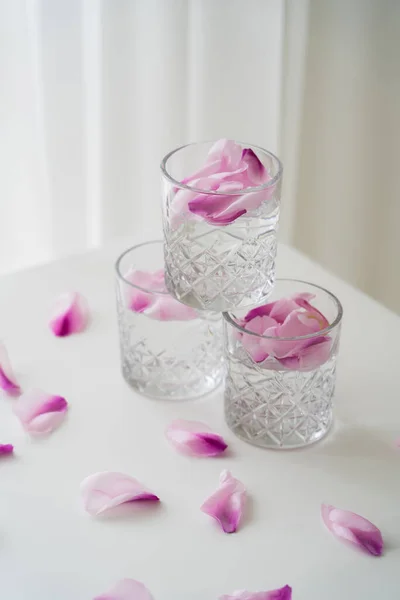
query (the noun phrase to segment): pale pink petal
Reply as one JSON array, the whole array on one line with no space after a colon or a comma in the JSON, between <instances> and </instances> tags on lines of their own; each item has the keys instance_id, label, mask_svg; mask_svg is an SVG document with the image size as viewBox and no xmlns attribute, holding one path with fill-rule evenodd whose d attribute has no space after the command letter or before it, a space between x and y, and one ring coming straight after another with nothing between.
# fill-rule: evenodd
<instances>
[{"instance_id":1,"label":"pale pink petal","mask_svg":"<svg viewBox=\"0 0 400 600\"><path fill-rule=\"evenodd\" d=\"M321 512L323 520L327 528L336 536L343 541L348 542L365 551L375 556L380 556L383 551L383 541L381 532L375 525L363 517L352 512L344 510L338 509L332 506L323 504L321 508Z\"/></svg>"},{"instance_id":2,"label":"pale pink petal","mask_svg":"<svg viewBox=\"0 0 400 600\"><path fill-rule=\"evenodd\" d=\"M4 345L0 342L0 388L8 394L8 395L15 396L19 395L21 393L21 389L15 377L9 358L8 353Z\"/></svg>"},{"instance_id":3,"label":"pale pink petal","mask_svg":"<svg viewBox=\"0 0 400 600\"><path fill-rule=\"evenodd\" d=\"M253 335L243 334L242 339L242 344L252 359L258 363L263 362L268 357L268 353L265 349L265 346L263 338ZM245 329L259 335L263 334L265 330L271 327L275 327L277 323L274 319L266 315L264 316L257 316L245 325Z\"/></svg>"},{"instance_id":4,"label":"pale pink petal","mask_svg":"<svg viewBox=\"0 0 400 600\"><path fill-rule=\"evenodd\" d=\"M54 334L59 337L63 337L83 331L86 327L89 319L89 309L87 301L79 292L68 292L58 297L50 321L50 328Z\"/></svg>"},{"instance_id":5,"label":"pale pink petal","mask_svg":"<svg viewBox=\"0 0 400 600\"><path fill-rule=\"evenodd\" d=\"M242 516L246 500L246 490L243 484L232 476L229 471L223 470L220 476L220 484L218 489L205 501L201 507L202 511L217 520L224 532L229 533L236 532Z\"/></svg>"},{"instance_id":6,"label":"pale pink petal","mask_svg":"<svg viewBox=\"0 0 400 600\"><path fill-rule=\"evenodd\" d=\"M277 359L286 369L305 370L311 370L316 368L325 363L329 359L331 350L331 338L326 336L322 337L313 338L309 340L309 345L297 348L297 355Z\"/></svg>"},{"instance_id":7,"label":"pale pink petal","mask_svg":"<svg viewBox=\"0 0 400 600\"><path fill-rule=\"evenodd\" d=\"M208 426L203 423L193 421L181 420L175 420L166 428L166 435L168 439L175 447L179 452L193 456L208 457L213 457L221 454L226 450L227 445L223 438L219 435L214 433Z\"/></svg>"},{"instance_id":8,"label":"pale pink petal","mask_svg":"<svg viewBox=\"0 0 400 600\"><path fill-rule=\"evenodd\" d=\"M175 228L182 224L190 215L193 219L193 215L189 210L189 202L198 196L199 192L183 188L177 190L170 206L170 223L172 228ZM196 178L189 182L192 187L198 189L203 189L206 191L211 190L215 190L219 187L219 183L220 182L208 177L204 177L200 178Z\"/></svg>"},{"instance_id":9,"label":"pale pink petal","mask_svg":"<svg viewBox=\"0 0 400 600\"><path fill-rule=\"evenodd\" d=\"M248 148L243 149L241 159L247 166L247 170L248 176L253 185L256 186L260 185L269 181L271 178L266 168L252 149Z\"/></svg>"},{"instance_id":10,"label":"pale pink petal","mask_svg":"<svg viewBox=\"0 0 400 600\"><path fill-rule=\"evenodd\" d=\"M183 321L192 320L198 318L198 314L196 310L179 302L179 301L167 294L163 295L156 295L152 304L144 309L143 313L150 318L161 321Z\"/></svg>"},{"instance_id":11,"label":"pale pink petal","mask_svg":"<svg viewBox=\"0 0 400 600\"><path fill-rule=\"evenodd\" d=\"M224 595L220 596L218 600L291 600L292 596L292 588L287 585L279 589L269 591L259 592L251 592L244 590L237 591L232 594Z\"/></svg>"},{"instance_id":12,"label":"pale pink petal","mask_svg":"<svg viewBox=\"0 0 400 600\"><path fill-rule=\"evenodd\" d=\"M297 305L305 309L308 316L308 318L312 318L316 319L321 330L326 328L329 326L329 322L323 314L317 308L310 304L309 300L314 299L315 295L307 293L301 293L294 296L293 298Z\"/></svg>"},{"instance_id":13,"label":"pale pink petal","mask_svg":"<svg viewBox=\"0 0 400 600\"><path fill-rule=\"evenodd\" d=\"M221 170L229 170L231 171L238 168L242 157L242 147L232 140L224 139L220 139L211 147L208 153L208 163L220 160L223 166Z\"/></svg>"},{"instance_id":14,"label":"pale pink petal","mask_svg":"<svg viewBox=\"0 0 400 600\"><path fill-rule=\"evenodd\" d=\"M153 304L155 298L154 294L146 292L133 286L138 286L147 290L151 290L156 291L165 289L164 275L162 272L162 281L159 280L159 272L154 273L131 269L124 275L124 279L134 285L130 286L123 283L122 286L125 306L135 312L140 313Z\"/></svg>"},{"instance_id":15,"label":"pale pink petal","mask_svg":"<svg viewBox=\"0 0 400 600\"><path fill-rule=\"evenodd\" d=\"M14 450L14 448L12 444L0 444L0 456L6 456L12 454Z\"/></svg>"},{"instance_id":16,"label":"pale pink petal","mask_svg":"<svg viewBox=\"0 0 400 600\"><path fill-rule=\"evenodd\" d=\"M32 434L43 434L50 433L59 426L65 417L68 407L68 403L63 397L49 394L41 390L31 390L22 394L16 401L13 407L14 412L21 422L25 430Z\"/></svg>"},{"instance_id":17,"label":"pale pink petal","mask_svg":"<svg viewBox=\"0 0 400 600\"><path fill-rule=\"evenodd\" d=\"M154 600L148 589L142 583L132 579L123 579L116 584L107 592L93 599L96 600Z\"/></svg>"},{"instance_id":18,"label":"pale pink petal","mask_svg":"<svg viewBox=\"0 0 400 600\"><path fill-rule=\"evenodd\" d=\"M304 313L300 309L290 313L284 323L271 331L266 330L264 333L265 336L275 336L278 338L296 338L300 336L306 336L319 331L319 325L316 319L310 319L305 322L303 320ZM265 351L279 359L291 356L297 356L302 349L309 346L311 338L305 338L301 340L296 339L290 340L273 339L267 340L263 340L263 346Z\"/></svg>"},{"instance_id":19,"label":"pale pink petal","mask_svg":"<svg viewBox=\"0 0 400 600\"><path fill-rule=\"evenodd\" d=\"M88 476L81 484L81 493L85 509L90 515L98 515L112 508L128 502L141 501L159 502L158 496L146 489L142 484L132 477L121 473L105 471Z\"/></svg>"},{"instance_id":20,"label":"pale pink petal","mask_svg":"<svg viewBox=\"0 0 400 600\"><path fill-rule=\"evenodd\" d=\"M196 180L202 180L209 177L214 174L224 169L224 164L221 157L216 159L208 162L195 172L192 174L182 179L181 183L188 185L191 187L202 189L207 189L197 183Z\"/></svg>"}]
</instances>

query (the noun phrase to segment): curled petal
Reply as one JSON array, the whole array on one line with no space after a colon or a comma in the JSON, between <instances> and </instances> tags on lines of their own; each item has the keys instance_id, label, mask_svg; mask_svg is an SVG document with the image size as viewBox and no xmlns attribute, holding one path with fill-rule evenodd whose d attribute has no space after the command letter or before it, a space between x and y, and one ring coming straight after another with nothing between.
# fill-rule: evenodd
<instances>
[{"instance_id":1,"label":"curled petal","mask_svg":"<svg viewBox=\"0 0 400 600\"><path fill-rule=\"evenodd\" d=\"M40 390L31 390L22 394L19 399L15 402L13 410L16 415L20 420L25 430L32 434L44 434L49 433L58 427L64 418L68 407L68 403L63 397L49 394Z\"/></svg>"},{"instance_id":2,"label":"curled petal","mask_svg":"<svg viewBox=\"0 0 400 600\"><path fill-rule=\"evenodd\" d=\"M191 320L197 318L198 314L196 310L181 303L171 296L167 291L164 276L164 271L160 270L153 273L135 270L131 270L123 278L138 287L130 287L124 284L125 299L125 303L132 311L144 314L150 318L161 321L182 321Z\"/></svg>"},{"instance_id":3,"label":"curled petal","mask_svg":"<svg viewBox=\"0 0 400 600\"><path fill-rule=\"evenodd\" d=\"M4 345L0 343L0 388L4 390L8 395L15 396L19 395L21 391L19 384L18 384L12 369L7 350Z\"/></svg>"},{"instance_id":4,"label":"curled petal","mask_svg":"<svg viewBox=\"0 0 400 600\"><path fill-rule=\"evenodd\" d=\"M231 171L238 168L242 157L242 150L241 146L232 140L224 139L220 139L211 147L208 153L208 158L207 163L217 161L221 161L223 168L218 170L227 170Z\"/></svg>"},{"instance_id":5,"label":"curled petal","mask_svg":"<svg viewBox=\"0 0 400 600\"><path fill-rule=\"evenodd\" d=\"M57 300L50 321L50 328L55 336L63 337L83 331L86 327L89 319L89 309L87 301L79 292L71 292L60 295Z\"/></svg>"},{"instance_id":6,"label":"curled petal","mask_svg":"<svg viewBox=\"0 0 400 600\"><path fill-rule=\"evenodd\" d=\"M292 596L292 588L288 585L284 586L284 587L274 590L269 591L251 592L243 590L234 592L235 593L231 594L220 596L219 600L291 600Z\"/></svg>"},{"instance_id":7,"label":"curled petal","mask_svg":"<svg viewBox=\"0 0 400 600\"><path fill-rule=\"evenodd\" d=\"M241 158L243 162L247 165L247 172L249 179L253 185L257 186L267 182L270 180L270 176L263 164L251 148L247 148L243 149Z\"/></svg>"},{"instance_id":8,"label":"curled petal","mask_svg":"<svg viewBox=\"0 0 400 600\"><path fill-rule=\"evenodd\" d=\"M243 484L232 476L229 471L225 470L220 474L219 487L201 506L202 511L215 519L221 526L225 533L232 533L236 531L239 525L245 505L246 499L246 490Z\"/></svg>"},{"instance_id":9,"label":"curled petal","mask_svg":"<svg viewBox=\"0 0 400 600\"><path fill-rule=\"evenodd\" d=\"M380 556L383 551L383 540L380 530L372 523L363 517L352 512L336 508L332 506L323 504L321 508L322 518L327 528L336 536L343 541L348 542L365 551L375 556Z\"/></svg>"},{"instance_id":10,"label":"curled petal","mask_svg":"<svg viewBox=\"0 0 400 600\"><path fill-rule=\"evenodd\" d=\"M81 484L81 493L85 509L90 515L98 515L110 509L125 503L137 501L142 501L159 502L158 496L146 489L142 484L132 477L121 473L105 471L88 476Z\"/></svg>"},{"instance_id":11,"label":"curled petal","mask_svg":"<svg viewBox=\"0 0 400 600\"><path fill-rule=\"evenodd\" d=\"M154 600L148 589L142 583L132 579L123 579L116 584L106 593L96 597L94 600Z\"/></svg>"},{"instance_id":12,"label":"curled petal","mask_svg":"<svg viewBox=\"0 0 400 600\"><path fill-rule=\"evenodd\" d=\"M14 450L14 448L12 444L0 444L0 456L6 456L12 454Z\"/></svg>"},{"instance_id":13,"label":"curled petal","mask_svg":"<svg viewBox=\"0 0 400 600\"><path fill-rule=\"evenodd\" d=\"M320 329L324 329L329 326L329 322L323 314L317 308L310 304L309 300L313 299L315 296L312 294L306 293L298 294L293 298L297 305L305 309L308 315L308 318L312 318L317 321Z\"/></svg>"},{"instance_id":14,"label":"curled petal","mask_svg":"<svg viewBox=\"0 0 400 600\"><path fill-rule=\"evenodd\" d=\"M205 424L193 421L179 420L174 420L168 427L166 431L166 435L168 439L176 448L179 452L194 456L204 456L211 457L220 455L226 450L227 444L221 436L212 432L212 430Z\"/></svg>"}]
</instances>

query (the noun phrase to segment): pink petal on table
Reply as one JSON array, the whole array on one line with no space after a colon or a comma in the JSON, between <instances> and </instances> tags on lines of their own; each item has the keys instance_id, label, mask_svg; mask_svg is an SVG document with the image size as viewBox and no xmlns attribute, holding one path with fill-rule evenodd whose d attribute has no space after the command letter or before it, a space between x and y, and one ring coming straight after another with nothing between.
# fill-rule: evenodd
<instances>
[{"instance_id":1,"label":"pink petal on table","mask_svg":"<svg viewBox=\"0 0 400 600\"><path fill-rule=\"evenodd\" d=\"M139 501L159 502L158 496L148 490L139 482L131 476L116 472L104 471L89 476L82 482L80 487L85 509L90 515L98 515L110 509L125 503Z\"/></svg>"},{"instance_id":2,"label":"pink petal on table","mask_svg":"<svg viewBox=\"0 0 400 600\"><path fill-rule=\"evenodd\" d=\"M83 331L86 327L89 317L89 309L87 301L79 292L68 292L58 297L50 321L50 328L54 334L59 337L63 337Z\"/></svg>"},{"instance_id":3,"label":"pink petal on table","mask_svg":"<svg viewBox=\"0 0 400 600\"><path fill-rule=\"evenodd\" d=\"M249 179L253 185L257 186L262 184L268 182L271 178L267 170L263 164L253 150L249 148L245 148L242 152L241 159L247 166L247 172Z\"/></svg>"},{"instance_id":4,"label":"pink petal on table","mask_svg":"<svg viewBox=\"0 0 400 600\"><path fill-rule=\"evenodd\" d=\"M251 592L243 590L234 592L233 594L224 595L219 597L219 600L291 600L292 596L292 588L287 585L279 589L269 591L257 592Z\"/></svg>"},{"instance_id":5,"label":"pink petal on table","mask_svg":"<svg viewBox=\"0 0 400 600\"><path fill-rule=\"evenodd\" d=\"M154 600L148 589L142 583L132 579L123 579L116 584L107 592L93 599L96 600Z\"/></svg>"},{"instance_id":6,"label":"pink petal on table","mask_svg":"<svg viewBox=\"0 0 400 600\"><path fill-rule=\"evenodd\" d=\"M161 321L186 321L195 319L199 316L196 310L179 302L179 301L167 294L164 295L156 294L154 300L155 301L142 312L150 318Z\"/></svg>"},{"instance_id":7,"label":"pink petal on table","mask_svg":"<svg viewBox=\"0 0 400 600\"><path fill-rule=\"evenodd\" d=\"M0 444L0 456L4 456L12 454L14 450L14 448L12 444Z\"/></svg>"},{"instance_id":8,"label":"pink petal on table","mask_svg":"<svg viewBox=\"0 0 400 600\"><path fill-rule=\"evenodd\" d=\"M321 509L322 518L327 528L337 537L343 541L349 542L355 546L375 556L380 556L383 551L383 541L381 532L375 525L363 517L352 512L336 508L329 505L322 504Z\"/></svg>"},{"instance_id":9,"label":"pink petal on table","mask_svg":"<svg viewBox=\"0 0 400 600\"><path fill-rule=\"evenodd\" d=\"M14 412L21 422L25 430L32 434L43 434L50 433L60 425L64 418L68 408L68 403L63 397L49 394L40 390L31 390L22 394L15 403L13 408Z\"/></svg>"},{"instance_id":10,"label":"pink petal on table","mask_svg":"<svg viewBox=\"0 0 400 600\"><path fill-rule=\"evenodd\" d=\"M326 336L322 337L313 338L309 340L309 345L297 348L297 354L293 356L288 356L277 360L287 369L302 370L311 370L316 368L325 363L329 359L331 350L331 338Z\"/></svg>"},{"instance_id":11,"label":"pink petal on table","mask_svg":"<svg viewBox=\"0 0 400 600\"><path fill-rule=\"evenodd\" d=\"M9 358L8 353L4 345L0 342L0 388L4 391L9 395L14 396L21 394L21 389L15 377Z\"/></svg>"},{"instance_id":12,"label":"pink petal on table","mask_svg":"<svg viewBox=\"0 0 400 600\"><path fill-rule=\"evenodd\" d=\"M245 505L246 499L246 490L243 484L233 477L229 471L225 470L220 474L219 487L201 506L202 511L217 520L225 533L231 533L236 532L240 522Z\"/></svg>"},{"instance_id":13,"label":"pink petal on table","mask_svg":"<svg viewBox=\"0 0 400 600\"><path fill-rule=\"evenodd\" d=\"M227 445L223 438L219 435L214 433L208 426L203 423L193 421L181 420L175 420L166 428L166 435L168 439L180 453L202 457L213 457L221 454L226 450Z\"/></svg>"}]
</instances>

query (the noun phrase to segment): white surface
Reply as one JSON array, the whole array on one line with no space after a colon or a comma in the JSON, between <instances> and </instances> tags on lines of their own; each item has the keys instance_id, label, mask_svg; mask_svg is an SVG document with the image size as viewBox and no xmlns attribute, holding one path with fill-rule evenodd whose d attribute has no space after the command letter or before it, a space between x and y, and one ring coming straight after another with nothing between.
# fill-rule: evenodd
<instances>
[{"instance_id":1,"label":"white surface","mask_svg":"<svg viewBox=\"0 0 400 600\"><path fill-rule=\"evenodd\" d=\"M225 427L222 414L222 390L200 401L176 404L142 398L127 387L120 376L113 285L113 262L118 249L84 255L0 280L0 330L23 388L38 386L68 398L71 412L62 427L47 439L30 440L11 413L12 399L0 398L0 441L15 443L17 457L0 462L0 597L9 600L89 600L125 576L145 581L157 600L213 600L238 588L271 589L288 583L294 587L294 600L393 600L399 596L400 532L400 453L393 440L400 435L399 360L400 319L291 250L280 248L279 274L295 276L325 285L341 298L345 312L336 400L336 425L329 438L308 450L288 452L263 451L238 441ZM128 517L94 519L82 511L78 487L83 478L96 471L109 469L130 473L159 494L163 501L161 507L140 511ZM340 543L323 528L318 512L323 501L361 513L382 528L387 550L381 559L364 556ZM227 467L245 483L252 498L241 530L235 535L226 535L198 508L205 497L216 488L220 470ZM232 452L226 458L198 460L179 456L164 438L164 427L175 417L203 420L227 437ZM84 334L64 339L53 338L47 327L49 310L56 293L77 288L88 297L93 311L93 323Z\"/></svg>"}]
</instances>

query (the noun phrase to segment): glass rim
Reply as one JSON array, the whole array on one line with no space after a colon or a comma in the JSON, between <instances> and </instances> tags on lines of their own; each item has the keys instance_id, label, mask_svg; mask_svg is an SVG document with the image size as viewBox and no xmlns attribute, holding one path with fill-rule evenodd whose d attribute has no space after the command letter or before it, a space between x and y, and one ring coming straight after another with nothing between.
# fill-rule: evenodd
<instances>
[{"instance_id":1,"label":"glass rim","mask_svg":"<svg viewBox=\"0 0 400 600\"><path fill-rule=\"evenodd\" d=\"M250 331L239 325L232 316L231 311L224 311L222 315L225 321L235 328L243 333L264 339L279 341L293 341L316 338L327 334L340 324L343 316L343 308L341 303L337 297L331 292L325 288L316 284L303 280L288 278L277 278L275 283L284 282L291 282L303 284L313 287L327 294L333 301L337 310L337 315L333 322L327 327L316 332L300 336L288 337L267 336Z\"/></svg>"},{"instance_id":2,"label":"glass rim","mask_svg":"<svg viewBox=\"0 0 400 600\"><path fill-rule=\"evenodd\" d=\"M221 191L215 190L206 190L185 184L175 179L169 172L167 168L167 162L171 157L180 151L191 146L214 143L217 140L204 140L206 141L193 142L179 146L165 155L161 162L160 167L162 173L166 179L176 187L187 190L192 191L196 193L210 195L239 196L245 193L257 192L271 188L278 182L282 175L283 170L283 166L279 158L271 152L261 147L254 144L248 144L236 141L239 144L243 147L248 147L256 149L276 161L278 166L278 170L275 176L267 182L258 186L247 187L240 190Z\"/></svg>"},{"instance_id":3,"label":"glass rim","mask_svg":"<svg viewBox=\"0 0 400 600\"><path fill-rule=\"evenodd\" d=\"M169 291L161 291L153 290L146 288L140 286L131 282L125 278L121 271L120 266L123 259L131 252L138 249L148 245L157 244L163 244L163 240L159 239L142 242L131 247L130 247L120 254L115 263L114 267L118 278L124 282L124 283L133 288L149 294L154 294L167 296L170 295Z\"/></svg>"}]
</instances>

